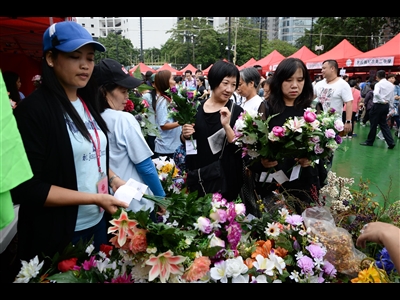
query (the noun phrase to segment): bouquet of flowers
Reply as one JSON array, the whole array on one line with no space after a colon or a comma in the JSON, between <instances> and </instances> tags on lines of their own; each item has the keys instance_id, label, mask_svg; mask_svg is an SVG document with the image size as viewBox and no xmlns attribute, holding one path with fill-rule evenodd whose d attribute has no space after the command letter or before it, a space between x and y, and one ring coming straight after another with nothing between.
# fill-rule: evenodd
<instances>
[{"instance_id":1,"label":"bouquet of flowers","mask_svg":"<svg viewBox=\"0 0 400 300\"><path fill-rule=\"evenodd\" d=\"M172 87L165 92L171 97L171 101L169 105L170 112L170 116L181 125L194 123L196 119L197 109L200 104L199 100L195 100L196 91L189 90L185 89L181 89L178 91L176 87ZM193 144L194 148L196 148L194 144L192 136L191 135L191 140Z\"/></svg>"},{"instance_id":2,"label":"bouquet of flowers","mask_svg":"<svg viewBox=\"0 0 400 300\"><path fill-rule=\"evenodd\" d=\"M139 122L144 138L150 133L152 133L159 137L159 132L155 124L152 124L149 119L150 112L148 108L149 104L146 100L141 98L136 91L132 91L129 95L129 99L125 106L124 111L128 112L135 116L136 120Z\"/></svg>"},{"instance_id":3,"label":"bouquet of flowers","mask_svg":"<svg viewBox=\"0 0 400 300\"><path fill-rule=\"evenodd\" d=\"M153 163L154 163L157 170L160 181L167 196L171 196L172 193L179 194L184 184L184 179L180 175L180 171L173 160L168 158L167 156L161 156L161 157L153 159Z\"/></svg>"},{"instance_id":4,"label":"bouquet of flowers","mask_svg":"<svg viewBox=\"0 0 400 300\"><path fill-rule=\"evenodd\" d=\"M256 112L252 112L244 111L236 122L234 127L236 144L242 148L243 156L247 155L252 159L263 157L279 161L286 157L305 157L313 162L321 158L329 157L338 147L342 140L338 133L343 130L344 124L332 108L329 112L323 112L317 115L315 109L311 108L307 108L301 117L289 117L282 126L276 126L269 128L269 120L276 115L268 116L267 120L263 121L261 115Z\"/></svg>"}]
</instances>

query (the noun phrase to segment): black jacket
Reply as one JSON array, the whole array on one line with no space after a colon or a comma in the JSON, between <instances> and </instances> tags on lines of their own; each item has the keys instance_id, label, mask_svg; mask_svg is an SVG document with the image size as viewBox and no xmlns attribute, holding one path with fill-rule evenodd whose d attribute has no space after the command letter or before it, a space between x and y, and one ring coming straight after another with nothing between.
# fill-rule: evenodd
<instances>
[{"instance_id":1,"label":"black jacket","mask_svg":"<svg viewBox=\"0 0 400 300\"><path fill-rule=\"evenodd\" d=\"M20 204L17 229L18 233L18 244L19 258L28 261L36 255L43 259L42 253L51 257L57 252L61 252L71 240L74 232L78 209L77 205L54 207L45 207L44 204L47 198L51 185L77 190L77 182L72 147L60 103L44 88L40 88L28 96L14 111L15 117L34 176L30 179L11 190L12 199L15 204ZM109 149L107 140L106 158L108 171L109 165ZM93 108L87 103L89 109L92 113Z\"/></svg>"}]
</instances>

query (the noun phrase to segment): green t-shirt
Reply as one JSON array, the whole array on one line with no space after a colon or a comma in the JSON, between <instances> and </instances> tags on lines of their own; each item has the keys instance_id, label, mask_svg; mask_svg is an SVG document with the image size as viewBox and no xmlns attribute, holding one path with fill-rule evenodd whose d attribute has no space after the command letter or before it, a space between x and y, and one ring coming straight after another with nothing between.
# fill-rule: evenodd
<instances>
[{"instance_id":1,"label":"green t-shirt","mask_svg":"<svg viewBox=\"0 0 400 300\"><path fill-rule=\"evenodd\" d=\"M11 223L15 217L12 199L11 197L10 190L26 180L30 179L33 175L17 125L16 121L14 117L7 91L2 74L0 71L0 229L2 229Z\"/></svg>"}]
</instances>

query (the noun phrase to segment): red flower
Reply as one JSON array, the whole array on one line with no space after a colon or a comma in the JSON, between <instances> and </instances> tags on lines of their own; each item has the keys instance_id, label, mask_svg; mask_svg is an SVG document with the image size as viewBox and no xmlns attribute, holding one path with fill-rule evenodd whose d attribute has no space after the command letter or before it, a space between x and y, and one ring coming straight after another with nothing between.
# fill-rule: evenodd
<instances>
[{"instance_id":1,"label":"red flower","mask_svg":"<svg viewBox=\"0 0 400 300\"><path fill-rule=\"evenodd\" d=\"M134 110L134 103L130 100L128 99L124 109L124 111L130 112Z\"/></svg>"},{"instance_id":2,"label":"red flower","mask_svg":"<svg viewBox=\"0 0 400 300\"><path fill-rule=\"evenodd\" d=\"M73 270L74 266L75 266L78 259L76 258L71 258L62 261L58 263L58 269L62 272L67 272L69 270Z\"/></svg>"},{"instance_id":3,"label":"red flower","mask_svg":"<svg viewBox=\"0 0 400 300\"><path fill-rule=\"evenodd\" d=\"M104 252L108 258L109 256L110 258L110 254L113 249L113 246L105 244L101 244L103 245L100 245L100 251Z\"/></svg>"}]
</instances>

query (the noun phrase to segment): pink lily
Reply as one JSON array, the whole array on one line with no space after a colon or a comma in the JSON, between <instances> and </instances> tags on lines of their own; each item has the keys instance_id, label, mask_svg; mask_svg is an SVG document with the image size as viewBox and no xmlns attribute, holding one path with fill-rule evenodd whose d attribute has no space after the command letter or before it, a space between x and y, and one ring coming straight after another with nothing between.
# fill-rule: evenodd
<instances>
[{"instance_id":1,"label":"pink lily","mask_svg":"<svg viewBox=\"0 0 400 300\"><path fill-rule=\"evenodd\" d=\"M156 277L160 276L160 282L165 283L169 278L170 274L182 275L184 271L183 265L178 265L182 263L186 260L186 257L178 255L179 256L173 256L173 251L169 250L165 252L158 255L159 256L151 255L150 257L145 263L148 265L153 265L149 273L149 281L153 281Z\"/></svg>"},{"instance_id":2,"label":"pink lily","mask_svg":"<svg viewBox=\"0 0 400 300\"><path fill-rule=\"evenodd\" d=\"M118 231L118 243L121 247L125 244L127 236L128 235L133 235L134 233L132 229L131 228L136 226L137 222L134 220L130 220L126 211L122 209L119 219L114 219L109 222L114 225L116 225L108 228L108 233L112 233L113 232Z\"/></svg>"}]
</instances>

